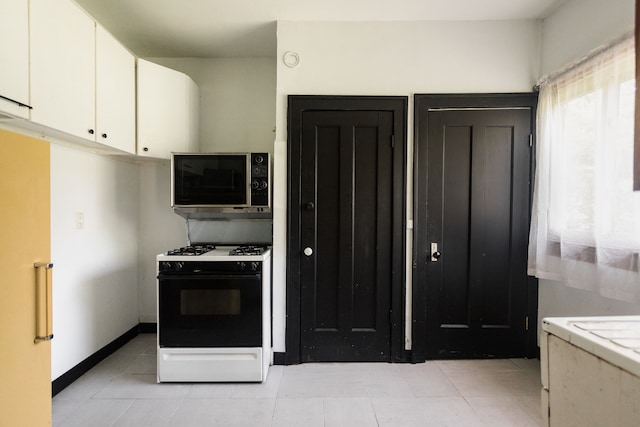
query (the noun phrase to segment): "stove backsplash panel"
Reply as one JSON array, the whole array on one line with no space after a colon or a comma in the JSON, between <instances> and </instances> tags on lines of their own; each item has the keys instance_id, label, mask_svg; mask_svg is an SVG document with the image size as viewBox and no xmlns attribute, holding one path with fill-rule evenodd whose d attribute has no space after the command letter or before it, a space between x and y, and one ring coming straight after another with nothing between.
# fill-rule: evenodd
<instances>
[{"instance_id":1,"label":"stove backsplash panel","mask_svg":"<svg viewBox=\"0 0 640 427\"><path fill-rule=\"evenodd\" d=\"M206 220L196 219L187 219L186 221L189 244L206 243L214 243L218 245L232 245L251 244L272 245L273 227L271 219L210 219Z\"/></svg>"}]
</instances>

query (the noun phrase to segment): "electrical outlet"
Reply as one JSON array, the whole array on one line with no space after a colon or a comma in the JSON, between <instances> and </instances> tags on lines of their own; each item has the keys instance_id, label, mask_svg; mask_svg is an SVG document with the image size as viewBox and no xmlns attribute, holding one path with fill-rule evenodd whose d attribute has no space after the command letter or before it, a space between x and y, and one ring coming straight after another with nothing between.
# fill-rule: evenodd
<instances>
[{"instance_id":1,"label":"electrical outlet","mask_svg":"<svg viewBox=\"0 0 640 427\"><path fill-rule=\"evenodd\" d=\"M85 221L84 212L76 212L75 215L75 228L79 230L82 229L84 229L85 223Z\"/></svg>"}]
</instances>

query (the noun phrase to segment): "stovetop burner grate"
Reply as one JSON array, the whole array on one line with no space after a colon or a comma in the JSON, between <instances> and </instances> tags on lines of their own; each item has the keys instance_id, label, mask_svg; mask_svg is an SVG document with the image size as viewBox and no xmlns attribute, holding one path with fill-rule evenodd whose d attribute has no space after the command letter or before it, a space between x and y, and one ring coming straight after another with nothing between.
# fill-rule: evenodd
<instances>
[{"instance_id":1,"label":"stovetop burner grate","mask_svg":"<svg viewBox=\"0 0 640 427\"><path fill-rule=\"evenodd\" d=\"M258 245L244 245L233 249L229 251L229 256L239 256L256 255L260 255L264 253L266 249L266 246Z\"/></svg>"},{"instance_id":2,"label":"stovetop burner grate","mask_svg":"<svg viewBox=\"0 0 640 427\"><path fill-rule=\"evenodd\" d=\"M204 243L200 244L194 244L175 249L170 250L166 252L166 256L198 256L203 255L215 250L217 248L215 244L207 244ZM252 256L261 255L268 249L268 245L254 244L244 244L228 250L228 256ZM218 249L226 250L228 248L220 247Z\"/></svg>"},{"instance_id":3,"label":"stovetop burner grate","mask_svg":"<svg viewBox=\"0 0 640 427\"><path fill-rule=\"evenodd\" d=\"M169 250L166 255L198 256L204 254L215 249L217 247L212 244L198 244L182 247L177 249Z\"/></svg>"}]
</instances>

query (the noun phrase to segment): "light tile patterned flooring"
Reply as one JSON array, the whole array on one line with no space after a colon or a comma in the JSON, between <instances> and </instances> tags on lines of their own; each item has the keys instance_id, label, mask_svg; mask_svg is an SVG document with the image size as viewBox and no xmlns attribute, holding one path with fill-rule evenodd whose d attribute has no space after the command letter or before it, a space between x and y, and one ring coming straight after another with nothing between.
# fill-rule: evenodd
<instances>
[{"instance_id":1,"label":"light tile patterned flooring","mask_svg":"<svg viewBox=\"0 0 640 427\"><path fill-rule=\"evenodd\" d=\"M357 427L362 426L537 426L541 424L540 407L540 366L538 360L515 359L503 360L430 361L420 364L358 363L321 363L271 367L267 381L262 384L156 383L156 342L154 334L141 334L53 398L53 425L61 427L148 426L204 427L209 426L290 426L294 427L337 426Z\"/></svg>"}]
</instances>

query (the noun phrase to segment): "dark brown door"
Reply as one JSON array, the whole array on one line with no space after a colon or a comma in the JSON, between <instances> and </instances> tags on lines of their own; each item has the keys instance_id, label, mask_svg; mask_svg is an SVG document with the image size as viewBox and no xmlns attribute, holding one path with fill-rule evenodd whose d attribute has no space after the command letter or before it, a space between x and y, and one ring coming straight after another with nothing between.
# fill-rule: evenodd
<instances>
[{"instance_id":1,"label":"dark brown door","mask_svg":"<svg viewBox=\"0 0 640 427\"><path fill-rule=\"evenodd\" d=\"M397 279L401 263L393 250L401 250L401 240L394 237L394 228L402 227L401 209L397 210L398 200L395 194L397 156L403 154L403 146L396 149L394 139L394 111L364 110L342 111L308 111L302 112L299 145L299 187L294 188L296 204L290 207L296 211L298 234L296 238L294 256L299 264L299 293L300 361L390 361L392 352L392 316L394 295L403 283Z\"/></svg>"},{"instance_id":2,"label":"dark brown door","mask_svg":"<svg viewBox=\"0 0 640 427\"><path fill-rule=\"evenodd\" d=\"M419 162L417 237L419 250L416 255L416 265L419 271L417 286L424 290L425 304L425 357L430 358L475 357L509 357L526 355L528 303L527 250L530 203L532 112L531 108L493 109L435 109L423 111L419 119L422 132L418 140Z\"/></svg>"}]
</instances>

